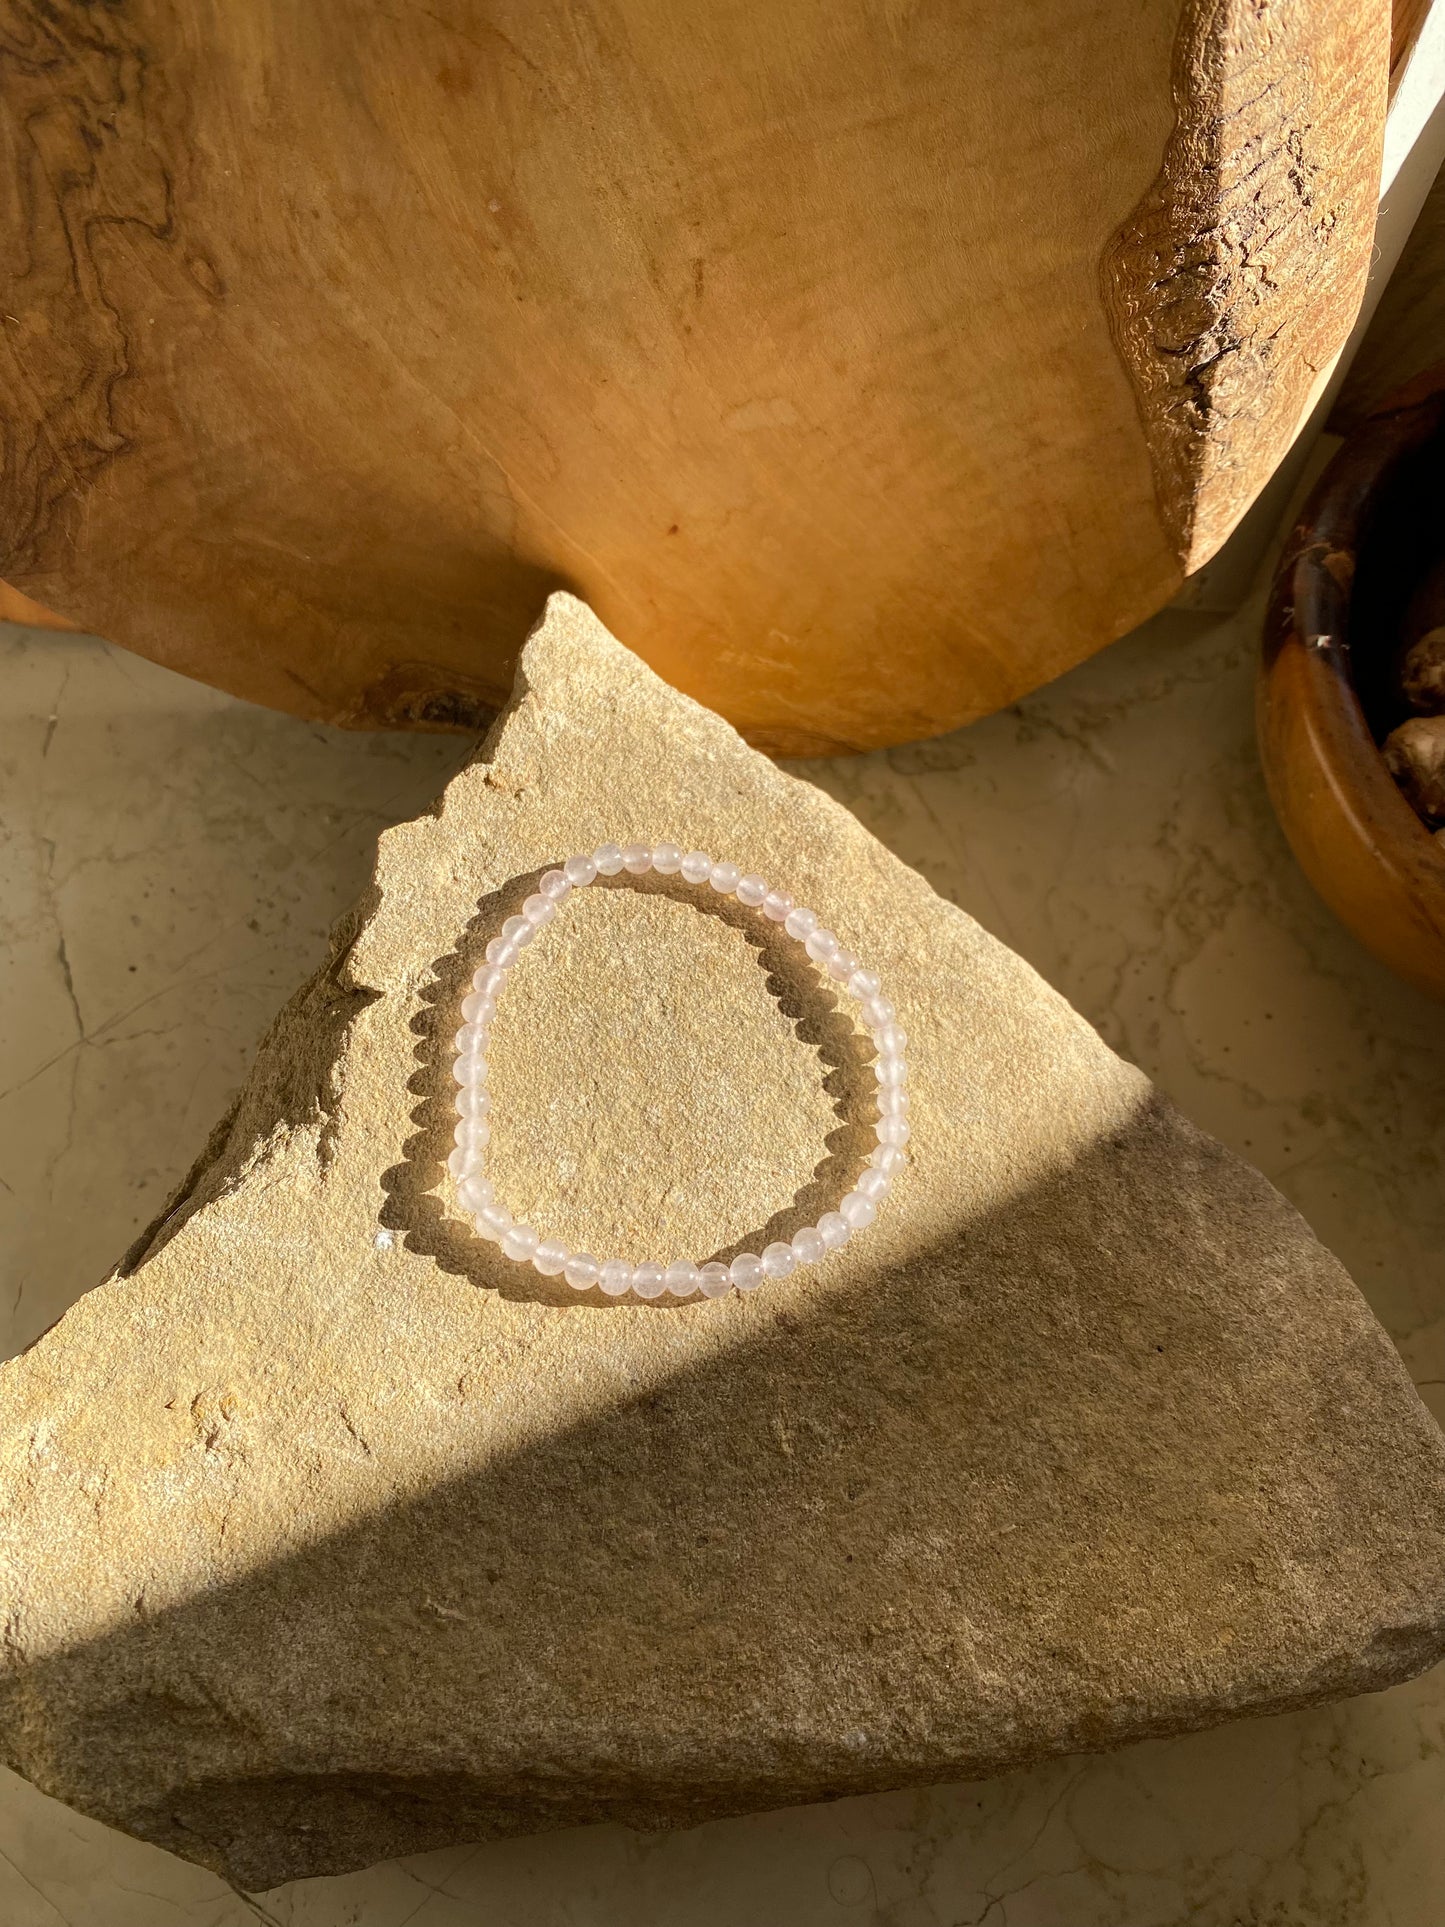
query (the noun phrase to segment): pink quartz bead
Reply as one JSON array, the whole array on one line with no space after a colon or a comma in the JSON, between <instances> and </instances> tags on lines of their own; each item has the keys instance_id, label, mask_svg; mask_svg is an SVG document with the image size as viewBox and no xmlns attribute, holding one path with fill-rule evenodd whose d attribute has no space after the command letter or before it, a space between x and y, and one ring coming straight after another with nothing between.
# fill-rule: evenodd
<instances>
[{"instance_id":1,"label":"pink quartz bead","mask_svg":"<svg viewBox=\"0 0 1445 1927\"><path fill-rule=\"evenodd\" d=\"M662 1295L664 1288L664 1269L661 1264L648 1261L634 1266L631 1286L634 1295L647 1300L656 1299Z\"/></svg>"},{"instance_id":2,"label":"pink quartz bead","mask_svg":"<svg viewBox=\"0 0 1445 1927\"><path fill-rule=\"evenodd\" d=\"M869 1227L876 1219L876 1206L872 1200L855 1188L840 1201L839 1214L853 1231Z\"/></svg>"},{"instance_id":3,"label":"pink quartz bead","mask_svg":"<svg viewBox=\"0 0 1445 1927\"><path fill-rule=\"evenodd\" d=\"M478 1232L495 1242L500 1240L513 1224L511 1213L500 1203L494 1201L484 1206L476 1215Z\"/></svg>"},{"instance_id":4,"label":"pink quartz bead","mask_svg":"<svg viewBox=\"0 0 1445 1927\"><path fill-rule=\"evenodd\" d=\"M530 1225L513 1223L505 1232L502 1238L503 1254L513 1261L530 1261L541 1241L539 1233Z\"/></svg>"},{"instance_id":5,"label":"pink quartz bead","mask_svg":"<svg viewBox=\"0 0 1445 1927\"><path fill-rule=\"evenodd\" d=\"M805 1227L797 1232L791 1241L794 1254L799 1264L807 1265L819 1262L826 1254L828 1248L820 1231L815 1227Z\"/></svg>"},{"instance_id":6,"label":"pink quartz bead","mask_svg":"<svg viewBox=\"0 0 1445 1927\"><path fill-rule=\"evenodd\" d=\"M771 1279L781 1279L790 1275L797 1266L797 1258L791 1244L778 1241L768 1244L761 1255L760 1263L765 1276Z\"/></svg>"},{"instance_id":7,"label":"pink quartz bead","mask_svg":"<svg viewBox=\"0 0 1445 1927\"><path fill-rule=\"evenodd\" d=\"M618 1297L623 1295L630 1289L633 1270L632 1264L619 1259L608 1259L600 1268L599 1283L603 1292L609 1296Z\"/></svg>"},{"instance_id":8,"label":"pink quartz bead","mask_svg":"<svg viewBox=\"0 0 1445 1927\"><path fill-rule=\"evenodd\" d=\"M474 1214L494 1201L493 1183L480 1173L475 1173L462 1179L458 1186L458 1199L465 1210Z\"/></svg>"},{"instance_id":9,"label":"pink quartz bead","mask_svg":"<svg viewBox=\"0 0 1445 1927\"><path fill-rule=\"evenodd\" d=\"M851 1236L851 1226L838 1210L821 1215L817 1228L827 1250L834 1251L847 1244Z\"/></svg>"},{"instance_id":10,"label":"pink quartz bead","mask_svg":"<svg viewBox=\"0 0 1445 1927\"><path fill-rule=\"evenodd\" d=\"M741 1291L751 1291L761 1285L764 1279L764 1272L761 1257L752 1253L742 1253L734 1258L729 1268L732 1283Z\"/></svg>"}]
</instances>

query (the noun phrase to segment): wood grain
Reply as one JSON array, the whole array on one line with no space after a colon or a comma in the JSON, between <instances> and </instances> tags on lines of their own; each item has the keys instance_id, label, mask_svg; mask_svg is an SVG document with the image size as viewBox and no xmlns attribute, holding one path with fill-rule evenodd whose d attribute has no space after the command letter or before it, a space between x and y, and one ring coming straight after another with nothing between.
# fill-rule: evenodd
<instances>
[{"instance_id":1,"label":"wood grain","mask_svg":"<svg viewBox=\"0 0 1445 1927\"><path fill-rule=\"evenodd\" d=\"M571 586L663 674L776 751L822 751L926 736L1006 703L1138 622L1213 550L1273 467L1356 312L1372 228L1391 36L1384 0L1034 0L1008 8L961 9L932 0L721 0L700 14L652 0L452 0L428 10L273 0L0 0L5 162L0 574L61 616L253 699L340 723L475 727L507 691L518 644L552 586Z\"/></svg>"}]
</instances>

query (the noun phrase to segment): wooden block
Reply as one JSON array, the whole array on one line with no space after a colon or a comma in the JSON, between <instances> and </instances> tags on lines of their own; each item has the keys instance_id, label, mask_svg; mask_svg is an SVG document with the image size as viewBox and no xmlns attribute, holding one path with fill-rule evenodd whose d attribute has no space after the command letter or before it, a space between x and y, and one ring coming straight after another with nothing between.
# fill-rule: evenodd
<instances>
[{"instance_id":1,"label":"wooden block","mask_svg":"<svg viewBox=\"0 0 1445 1927\"><path fill-rule=\"evenodd\" d=\"M883 744L941 731L1008 702L1139 622L1216 549L1288 446L1358 308L1374 220L1392 26L1388 0L1066 0L978 10L835 0L724 0L702 13L650 0L457 0L445 9L376 9L360 0L137 1L122 12L18 2L6 40L7 240L0 387L10 449L0 501L0 574L59 615L243 696L348 725L476 726L505 693L521 639L552 586L574 587L660 672L776 751Z\"/></svg>"}]
</instances>

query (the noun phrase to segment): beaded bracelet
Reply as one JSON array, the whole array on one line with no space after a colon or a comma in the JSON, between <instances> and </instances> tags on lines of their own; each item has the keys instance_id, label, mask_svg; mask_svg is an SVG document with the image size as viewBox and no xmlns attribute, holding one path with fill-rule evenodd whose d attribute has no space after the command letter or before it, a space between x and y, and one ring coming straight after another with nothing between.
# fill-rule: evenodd
<instances>
[{"instance_id":1,"label":"beaded bracelet","mask_svg":"<svg viewBox=\"0 0 1445 1927\"><path fill-rule=\"evenodd\" d=\"M608 1296L721 1296L733 1288L750 1292L769 1278L785 1278L799 1265L816 1264L870 1224L905 1156L909 1130L905 1032L895 1022L894 1006L880 994L879 980L804 908L754 874L741 875L738 866L668 843L619 845L607 843L550 871L488 947L462 1007L464 1027L455 1035L458 1126L449 1162L459 1201L481 1236L499 1244L505 1257L547 1276L561 1275L580 1292L597 1285ZM616 1257L601 1261L514 1221L483 1171L483 1152L490 1139L487 1047L496 1006L518 955L578 889L624 870L635 876L654 870L738 899L783 926L823 971L854 998L877 1046L877 1147L853 1189L814 1225L799 1230L788 1243L773 1242L760 1254L742 1252L727 1266L715 1261L699 1265L685 1259L635 1264Z\"/></svg>"}]
</instances>

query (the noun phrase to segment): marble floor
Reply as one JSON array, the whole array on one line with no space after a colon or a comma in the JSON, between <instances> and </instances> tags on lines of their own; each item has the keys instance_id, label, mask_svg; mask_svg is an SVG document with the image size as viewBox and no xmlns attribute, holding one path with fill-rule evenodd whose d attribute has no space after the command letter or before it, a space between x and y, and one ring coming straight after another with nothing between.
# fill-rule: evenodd
<instances>
[{"instance_id":1,"label":"marble floor","mask_svg":"<svg viewBox=\"0 0 1445 1927\"><path fill-rule=\"evenodd\" d=\"M1445 1012L1390 978L1330 919L1298 875L1268 810L1251 735L1258 600L1230 619L1172 611L1007 714L923 746L805 768L907 860L1029 959L1201 1124L1260 1165L1352 1269L1439 1418L1445 1415ZM1439 1927L1445 1906L1445 1668L1385 1695L996 1779L754 1817L660 1838L600 1829L438 1853L248 1899L204 1873L69 1812L11 1777L0 1782L0 1922L11 1927L598 1927L1370 1927ZM461 739L345 736L249 708L93 641L0 629L0 1308L8 1350L25 1344L106 1271L178 1179L237 1085L268 1016L321 955L326 928L363 884L375 833L425 804L470 747Z\"/></svg>"}]
</instances>

